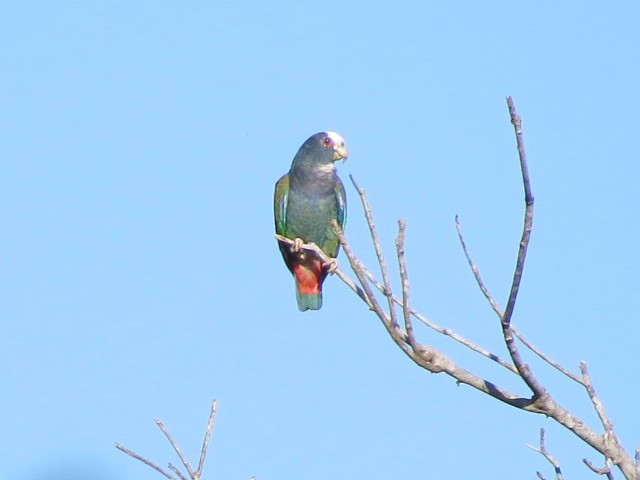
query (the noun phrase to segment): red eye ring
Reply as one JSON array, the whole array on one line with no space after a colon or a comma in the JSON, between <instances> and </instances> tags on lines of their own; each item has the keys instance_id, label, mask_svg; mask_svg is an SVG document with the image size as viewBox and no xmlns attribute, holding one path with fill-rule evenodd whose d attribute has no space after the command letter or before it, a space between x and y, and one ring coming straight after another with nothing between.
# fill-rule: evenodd
<instances>
[{"instance_id":1,"label":"red eye ring","mask_svg":"<svg viewBox=\"0 0 640 480\"><path fill-rule=\"evenodd\" d=\"M332 147L334 144L333 139L327 136L328 137L324 137L323 142L323 144L327 147Z\"/></svg>"}]
</instances>

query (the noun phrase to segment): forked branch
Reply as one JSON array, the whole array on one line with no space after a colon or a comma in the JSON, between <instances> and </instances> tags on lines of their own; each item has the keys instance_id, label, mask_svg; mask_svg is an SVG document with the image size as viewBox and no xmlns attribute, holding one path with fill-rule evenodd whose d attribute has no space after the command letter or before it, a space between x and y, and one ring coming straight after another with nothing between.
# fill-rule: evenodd
<instances>
[{"instance_id":1,"label":"forked branch","mask_svg":"<svg viewBox=\"0 0 640 480\"><path fill-rule=\"evenodd\" d=\"M188 477L183 474L180 470L171 463L168 464L168 468L177 475L180 480L201 480L210 441L214 426L218 402L214 399L212 402L209 416L202 445L197 469L193 470L188 461L180 446L173 438L168 430L160 419L156 419L155 422L167 439L188 473ZM176 478L152 461L125 447L120 443L116 443L115 447L126 454L152 468L170 480L177 480Z\"/></svg>"},{"instance_id":2,"label":"forked branch","mask_svg":"<svg viewBox=\"0 0 640 480\"><path fill-rule=\"evenodd\" d=\"M539 444L539 448L534 447L530 445L526 445L533 450L539 453L554 467L554 471L556 476L556 480L563 480L563 477L561 469L560 464L556 458L547 451L545 444L545 432L544 428L540 428ZM545 477L539 472L537 472L537 476L542 479Z\"/></svg>"}]
</instances>

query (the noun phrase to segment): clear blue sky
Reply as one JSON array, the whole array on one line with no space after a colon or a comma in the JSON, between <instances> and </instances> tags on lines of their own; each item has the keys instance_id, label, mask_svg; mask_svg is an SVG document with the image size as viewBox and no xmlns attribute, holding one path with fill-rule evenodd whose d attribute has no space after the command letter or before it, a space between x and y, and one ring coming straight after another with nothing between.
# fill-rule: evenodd
<instances>
[{"instance_id":1,"label":"clear blue sky","mask_svg":"<svg viewBox=\"0 0 640 480\"><path fill-rule=\"evenodd\" d=\"M377 319L335 278L328 279L323 310L302 314L296 310L292 281L272 237L272 189L302 142L314 132L329 129L342 133L350 147L350 159L338 169L344 180L352 173L368 193L387 252L391 255L398 217L408 220L407 253L415 306L435 320L504 355L496 319L476 288L456 239L453 218L460 214L470 248L496 298L505 302L521 227L523 205L514 139L504 99L511 94L523 119L536 205L535 229L514 322L541 347L570 368L586 359L622 442L630 449L640 445L638 362L640 279L637 140L640 133L640 4L636 2L377 2L118 1L71 2L4 1L0 5L0 303L2 393L0 397L0 463L6 479L128 480L161 478L154 472L113 449L116 440L161 463L175 460L152 419L162 417L195 462L211 398L220 399L220 411L205 478L257 479L534 478L537 469L552 477L550 466L524 444L535 444L540 426L548 428L547 443L570 478L587 477L581 458L601 459L550 421L503 406L443 376L427 374L409 362L387 337ZM464 366L525 395L527 391L506 373L425 330L418 337L452 354ZM597 421L583 392L528 356L556 398L596 427ZM350 205L347 233L357 253L370 265L373 258L354 189L347 185Z\"/></svg>"}]
</instances>

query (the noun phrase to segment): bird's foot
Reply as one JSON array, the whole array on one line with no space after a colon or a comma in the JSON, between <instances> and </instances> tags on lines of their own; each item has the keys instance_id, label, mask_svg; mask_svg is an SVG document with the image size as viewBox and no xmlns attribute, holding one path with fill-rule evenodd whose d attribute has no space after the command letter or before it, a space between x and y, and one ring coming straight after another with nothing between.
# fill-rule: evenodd
<instances>
[{"instance_id":1,"label":"bird's foot","mask_svg":"<svg viewBox=\"0 0 640 480\"><path fill-rule=\"evenodd\" d=\"M291 246L291 251L294 253L299 252L303 249L302 246L304 243L304 241L300 238L296 238L292 241L294 242Z\"/></svg>"},{"instance_id":2,"label":"bird's foot","mask_svg":"<svg viewBox=\"0 0 640 480\"><path fill-rule=\"evenodd\" d=\"M334 274L335 272L338 268L338 260L334 258L333 258L328 261L324 263L323 264L324 267L327 267L327 272L330 274Z\"/></svg>"}]
</instances>

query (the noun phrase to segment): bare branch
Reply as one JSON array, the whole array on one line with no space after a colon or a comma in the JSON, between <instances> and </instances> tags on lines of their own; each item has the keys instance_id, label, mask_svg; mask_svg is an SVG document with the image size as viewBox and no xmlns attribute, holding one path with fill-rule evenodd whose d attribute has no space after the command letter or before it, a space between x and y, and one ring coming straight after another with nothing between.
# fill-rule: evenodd
<instances>
[{"instance_id":1,"label":"bare branch","mask_svg":"<svg viewBox=\"0 0 640 480\"><path fill-rule=\"evenodd\" d=\"M363 208L365 218L367 222L380 269L384 286L381 290L388 300L388 305L391 323L395 326L398 325L393 295L386 262L375 223L367 197L364 189L359 187L352 175L350 175L351 181L359 195Z\"/></svg>"},{"instance_id":2,"label":"bare branch","mask_svg":"<svg viewBox=\"0 0 640 480\"><path fill-rule=\"evenodd\" d=\"M180 459L187 471L191 480L200 480L204 467L207 453L213 430L215 421L215 417L217 410L218 402L214 399L211 405L211 409L206 428L202 446L197 470L193 472L181 448L160 419L156 419L155 422L165 436ZM120 444L116 442L115 447L134 458L149 466L171 480L176 480L176 478L158 466L153 462L126 448ZM169 462L168 468L176 474L180 480L189 480L175 465Z\"/></svg>"},{"instance_id":3,"label":"bare branch","mask_svg":"<svg viewBox=\"0 0 640 480\"><path fill-rule=\"evenodd\" d=\"M545 446L545 431L543 427L540 430L539 444L539 448L536 448L530 445L526 445L528 447L544 456L545 458L554 468L557 480L563 480L563 476L561 471L560 464L556 458L551 455L548 451ZM538 478L544 478L541 473L537 472Z\"/></svg>"},{"instance_id":4,"label":"bare branch","mask_svg":"<svg viewBox=\"0 0 640 480\"><path fill-rule=\"evenodd\" d=\"M126 454L152 468L164 476L168 479L172 480L176 480L175 478L153 462L149 460L130 450L119 443L115 443L115 447Z\"/></svg>"},{"instance_id":5,"label":"bare branch","mask_svg":"<svg viewBox=\"0 0 640 480\"><path fill-rule=\"evenodd\" d=\"M602 437L604 446L603 450L601 450L605 457L605 464L611 461L614 465L618 465L622 462L626 462L628 456L620 444L615 433L613 426L605 411L603 403L597 394L594 387L585 362L580 362L579 367L581 371L583 381L589 397L596 412L605 431ZM591 469L591 466L585 458L585 462ZM639 469L636 463L635 470ZM608 473L603 471L602 475Z\"/></svg>"},{"instance_id":6,"label":"bare branch","mask_svg":"<svg viewBox=\"0 0 640 480\"><path fill-rule=\"evenodd\" d=\"M605 434L613 435L613 426L607 416L602 403L596 392L587 369L587 366L585 362L580 362L579 367L583 377L583 384L584 384L590 399L599 418L605 430Z\"/></svg>"},{"instance_id":7,"label":"bare branch","mask_svg":"<svg viewBox=\"0 0 640 480\"><path fill-rule=\"evenodd\" d=\"M537 355L544 361L571 379L584 386L583 380L578 376L574 374L543 352L532 343L513 325L511 325L511 329L516 337L528 348Z\"/></svg>"},{"instance_id":8,"label":"bare branch","mask_svg":"<svg viewBox=\"0 0 640 480\"><path fill-rule=\"evenodd\" d=\"M522 135L521 119L517 113L511 97L507 97L507 102L511 119L515 132L525 195L525 210L523 231L519 247L517 259L510 291L505 310L501 318L501 325L506 346L513 362L523 380L531 390L535 398L546 399L548 394L545 389L535 378L528 365L524 363L522 359L514 339L513 333L510 327L512 315L514 310L524 267L532 227L534 198L531 192L528 170Z\"/></svg>"},{"instance_id":9,"label":"bare branch","mask_svg":"<svg viewBox=\"0 0 640 480\"><path fill-rule=\"evenodd\" d=\"M397 253L402 290L402 306L405 329L409 345L415 351L417 345L414 334L411 319L411 312L409 300L410 288L404 252L406 221L401 219L398 223L399 225L399 230L396 242ZM392 297L389 296L391 304L393 304Z\"/></svg>"},{"instance_id":10,"label":"bare branch","mask_svg":"<svg viewBox=\"0 0 640 480\"><path fill-rule=\"evenodd\" d=\"M463 235L461 226L458 214L455 217L456 228L458 236L460 242L465 256L476 281L483 294L490 304L492 308L499 318L503 318L503 312L494 298L490 293L488 289L485 285L481 277L478 266L473 261L468 251Z\"/></svg>"},{"instance_id":11,"label":"bare branch","mask_svg":"<svg viewBox=\"0 0 640 480\"><path fill-rule=\"evenodd\" d=\"M204 437L199 460L197 471L199 477L201 476L203 471L209 444L213 431L215 422L215 418L217 411L218 402L214 399L211 404L211 408Z\"/></svg>"},{"instance_id":12,"label":"bare branch","mask_svg":"<svg viewBox=\"0 0 640 480\"><path fill-rule=\"evenodd\" d=\"M516 301L523 272L529 242L532 229L534 198L531 191L529 176L523 137L521 119L516 110L512 98L508 95L507 102L511 121L514 126L522 176L525 198L525 204L526 208L525 213L524 226L519 248L516 266L510 292L502 319L503 324L507 327L510 324Z\"/></svg>"},{"instance_id":13,"label":"bare branch","mask_svg":"<svg viewBox=\"0 0 640 480\"><path fill-rule=\"evenodd\" d=\"M180 459L187 471L189 475L192 479L196 480L198 479L194 477L194 473L187 460L181 448L173 438L160 419L156 419L155 422L165 436Z\"/></svg>"},{"instance_id":14,"label":"bare branch","mask_svg":"<svg viewBox=\"0 0 640 480\"><path fill-rule=\"evenodd\" d=\"M591 463L588 459L584 458L583 461L587 467L595 473L599 475L606 475L609 480L613 480L614 478L613 474L611 471L610 467L605 463L605 465L601 468L595 467L592 462Z\"/></svg>"},{"instance_id":15,"label":"bare branch","mask_svg":"<svg viewBox=\"0 0 640 480\"><path fill-rule=\"evenodd\" d=\"M189 480L178 468L171 463L169 463L168 466L173 472L177 474L180 479L181 480Z\"/></svg>"}]
</instances>

